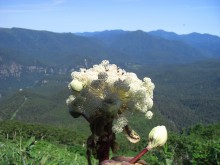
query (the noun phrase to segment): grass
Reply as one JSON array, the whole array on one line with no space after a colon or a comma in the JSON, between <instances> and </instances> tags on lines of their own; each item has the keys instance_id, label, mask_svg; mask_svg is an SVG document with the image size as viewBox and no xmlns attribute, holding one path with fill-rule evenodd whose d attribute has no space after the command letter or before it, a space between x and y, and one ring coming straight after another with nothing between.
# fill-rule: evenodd
<instances>
[{"instance_id":1,"label":"grass","mask_svg":"<svg viewBox=\"0 0 220 165\"><path fill-rule=\"evenodd\" d=\"M85 149L84 147L79 145L71 146L64 145L58 144L54 144L47 141L43 140L36 141L34 137L32 137L28 139L23 139L21 135L19 138L15 139L5 139L1 137L0 148L0 164L3 165L13 164L16 165L37 165L35 164L43 165L57 165L55 164L64 165L87 165L87 161L85 155ZM97 160L92 159L93 164L97 164Z\"/></svg>"}]
</instances>

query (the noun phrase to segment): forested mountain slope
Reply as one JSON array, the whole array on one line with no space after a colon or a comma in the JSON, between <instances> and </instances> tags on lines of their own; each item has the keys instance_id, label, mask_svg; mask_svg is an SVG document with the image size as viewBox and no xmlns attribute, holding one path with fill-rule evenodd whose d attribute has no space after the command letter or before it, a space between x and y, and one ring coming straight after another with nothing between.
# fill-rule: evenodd
<instances>
[{"instance_id":1,"label":"forested mountain slope","mask_svg":"<svg viewBox=\"0 0 220 165\"><path fill-rule=\"evenodd\" d=\"M157 35L154 33L148 33L141 31L131 31L133 32L119 30L77 34L69 33L56 33L44 31L39 31L16 28L8 29L0 28L0 81L1 85L0 90L0 120L4 120L9 119L68 126L72 124L73 120L68 113L67 107L65 103L68 93L67 85L70 80L70 73L74 70L78 70L82 67L90 67L94 64L100 63L100 61L106 59L116 64L127 71L135 72L139 78L150 77L155 84L153 113L155 111L155 120L149 121L148 125L161 124L165 124L171 129L176 130L198 123L218 123L220 118L220 88L220 62L217 55L219 47L219 37L215 36L198 34L186 36L181 36L164 32ZM141 130L138 124L146 123L146 119L142 118L133 126ZM77 128L77 124L81 124L82 119L78 119L72 127ZM209 42L213 46L213 50L210 46L204 47L201 45Z\"/></svg>"}]
</instances>

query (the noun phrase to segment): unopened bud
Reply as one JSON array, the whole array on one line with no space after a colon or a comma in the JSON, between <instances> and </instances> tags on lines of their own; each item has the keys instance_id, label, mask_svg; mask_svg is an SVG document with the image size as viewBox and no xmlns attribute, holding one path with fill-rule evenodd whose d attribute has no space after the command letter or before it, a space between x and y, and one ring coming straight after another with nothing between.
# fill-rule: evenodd
<instances>
[{"instance_id":1,"label":"unopened bud","mask_svg":"<svg viewBox=\"0 0 220 165\"><path fill-rule=\"evenodd\" d=\"M69 84L72 90L78 91L78 92L82 90L83 89L83 85L82 82L79 81L75 79L73 80L72 80L70 84Z\"/></svg>"},{"instance_id":2,"label":"unopened bud","mask_svg":"<svg viewBox=\"0 0 220 165\"><path fill-rule=\"evenodd\" d=\"M149 142L148 146L151 148L156 148L154 147L162 146L166 143L167 139L167 131L165 126L156 126L158 127L154 127L149 134L148 138Z\"/></svg>"}]
</instances>

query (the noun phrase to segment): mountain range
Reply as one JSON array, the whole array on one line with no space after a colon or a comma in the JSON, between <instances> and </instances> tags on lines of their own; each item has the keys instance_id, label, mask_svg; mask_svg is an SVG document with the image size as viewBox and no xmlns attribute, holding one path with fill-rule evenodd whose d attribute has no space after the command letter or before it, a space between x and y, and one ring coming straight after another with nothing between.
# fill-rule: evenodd
<instances>
[{"instance_id":1,"label":"mountain range","mask_svg":"<svg viewBox=\"0 0 220 165\"><path fill-rule=\"evenodd\" d=\"M35 122L65 125L70 124L72 120L66 110L65 100L68 94L67 84L70 80L70 72L78 69L82 67L90 67L106 59L126 70L134 72L141 78L145 76L150 77L156 86L154 99L155 103L153 110L157 117L150 125L164 123L172 129L179 129L197 123L214 123L219 122L220 116L220 83L220 37L207 34L192 33L187 35L178 35L174 33L161 30L151 32L114 30L110 31L77 33L58 33L17 28L0 28L0 81L1 85L0 90L0 120L13 119L31 122ZM146 122L141 119L140 123Z\"/></svg>"},{"instance_id":2,"label":"mountain range","mask_svg":"<svg viewBox=\"0 0 220 165\"><path fill-rule=\"evenodd\" d=\"M220 59L220 37L211 35L194 33L186 35L177 35L177 34L160 30L151 32L137 31L129 31L117 30L97 32L73 33L56 33L45 31L40 31L17 28L13 28L9 29L5 28L0 28L0 80L10 79L11 77L15 77L18 79L30 79L31 75L35 76L40 74L65 73L70 70L76 69L80 67L85 67L85 59L88 66L89 67L101 60L107 59L116 64L125 67L130 64L145 65L153 66L157 65L190 63L208 59ZM127 60L123 60L125 56Z\"/></svg>"},{"instance_id":3,"label":"mountain range","mask_svg":"<svg viewBox=\"0 0 220 165\"><path fill-rule=\"evenodd\" d=\"M37 64L51 66L66 66L68 67L74 64L78 64L86 58L93 63L98 60L107 59L114 62L123 63L120 58L126 56L128 62L139 63L156 64L185 63L203 59L206 58L220 58L219 51L220 39L219 37L206 34L193 33L188 35L176 35L178 34L162 31L147 32L141 31L126 31L118 30L88 33L56 33L45 31L39 31L16 28L8 29L0 28L0 42L1 58L14 60L22 64L30 65Z\"/></svg>"}]
</instances>

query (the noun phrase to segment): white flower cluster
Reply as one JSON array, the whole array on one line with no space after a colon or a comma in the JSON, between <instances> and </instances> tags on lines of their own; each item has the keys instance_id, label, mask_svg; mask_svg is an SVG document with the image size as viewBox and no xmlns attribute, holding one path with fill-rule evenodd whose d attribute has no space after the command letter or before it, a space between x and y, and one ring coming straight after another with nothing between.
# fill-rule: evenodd
<instances>
[{"instance_id":1,"label":"white flower cluster","mask_svg":"<svg viewBox=\"0 0 220 165\"><path fill-rule=\"evenodd\" d=\"M149 109L153 107L153 96L154 84L152 83L150 78L144 77L143 81L138 78L136 74L131 72L127 72L114 64L109 64L109 61L105 60L98 65L94 65L92 68L88 69L81 68L79 72L75 71L71 74L73 80L70 82L69 87L73 91L73 95L67 100L67 104L73 111L80 112L84 112L90 115L94 114L94 111L99 111L115 117L120 110L120 114L121 113L126 110L131 110L129 111L137 110L145 113L148 118L152 117L152 113L147 113Z\"/></svg>"},{"instance_id":2,"label":"white flower cluster","mask_svg":"<svg viewBox=\"0 0 220 165\"><path fill-rule=\"evenodd\" d=\"M118 133L122 132L124 127L128 124L128 121L125 117L121 116L123 117L119 117L116 121L116 122L112 128L112 130L114 133Z\"/></svg>"}]
</instances>

